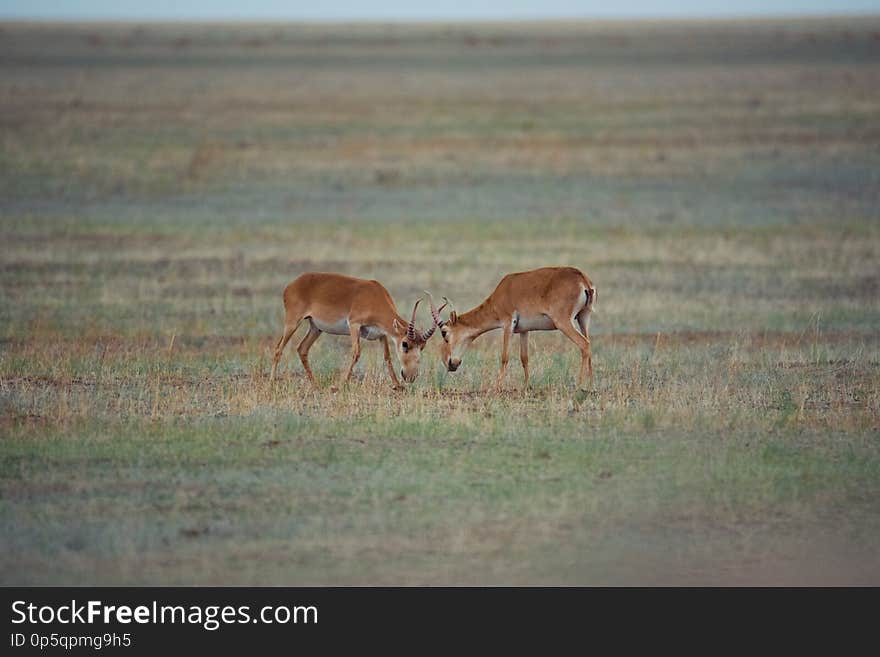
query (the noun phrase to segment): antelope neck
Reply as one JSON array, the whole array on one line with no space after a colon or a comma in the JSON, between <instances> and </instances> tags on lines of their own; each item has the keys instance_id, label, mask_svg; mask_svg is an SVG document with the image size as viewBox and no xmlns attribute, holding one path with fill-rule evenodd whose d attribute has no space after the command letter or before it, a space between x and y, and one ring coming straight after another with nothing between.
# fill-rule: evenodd
<instances>
[{"instance_id":1,"label":"antelope neck","mask_svg":"<svg viewBox=\"0 0 880 657\"><path fill-rule=\"evenodd\" d=\"M504 325L504 321L494 307L490 300L487 299L475 308L459 316L457 321L467 327L472 329L475 337L494 329L500 328Z\"/></svg>"}]
</instances>

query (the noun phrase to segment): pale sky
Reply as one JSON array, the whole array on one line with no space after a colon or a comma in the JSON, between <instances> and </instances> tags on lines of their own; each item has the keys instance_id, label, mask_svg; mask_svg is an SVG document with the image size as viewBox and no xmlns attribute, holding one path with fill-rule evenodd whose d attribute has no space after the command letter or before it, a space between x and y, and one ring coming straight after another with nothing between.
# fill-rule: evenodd
<instances>
[{"instance_id":1,"label":"pale sky","mask_svg":"<svg viewBox=\"0 0 880 657\"><path fill-rule=\"evenodd\" d=\"M880 14L880 0L544 0L437 0L421 2L410 0L82 0L0 0L0 18L145 20L230 20L234 19L336 21L347 20L424 20L530 19L574 17L593 18L769 16L855 14Z\"/></svg>"}]
</instances>

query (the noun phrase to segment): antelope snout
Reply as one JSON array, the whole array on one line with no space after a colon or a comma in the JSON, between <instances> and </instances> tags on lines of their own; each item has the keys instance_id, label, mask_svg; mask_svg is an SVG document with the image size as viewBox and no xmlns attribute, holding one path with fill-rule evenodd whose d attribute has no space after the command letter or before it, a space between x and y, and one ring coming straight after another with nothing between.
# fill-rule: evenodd
<instances>
[{"instance_id":1,"label":"antelope snout","mask_svg":"<svg viewBox=\"0 0 880 657\"><path fill-rule=\"evenodd\" d=\"M461 363L461 359L455 359L449 358L447 362L447 368L449 372L453 372L457 370Z\"/></svg>"},{"instance_id":2,"label":"antelope snout","mask_svg":"<svg viewBox=\"0 0 880 657\"><path fill-rule=\"evenodd\" d=\"M413 383L418 375L415 374L408 376L405 374L403 369L401 369L400 372L401 378L407 383Z\"/></svg>"}]
</instances>

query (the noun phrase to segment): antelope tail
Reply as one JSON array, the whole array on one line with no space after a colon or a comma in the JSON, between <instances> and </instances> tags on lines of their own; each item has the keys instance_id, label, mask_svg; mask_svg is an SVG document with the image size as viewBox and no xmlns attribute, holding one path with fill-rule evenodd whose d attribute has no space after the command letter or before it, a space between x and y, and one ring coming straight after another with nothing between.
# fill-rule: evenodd
<instances>
[{"instance_id":1,"label":"antelope tail","mask_svg":"<svg viewBox=\"0 0 880 657\"><path fill-rule=\"evenodd\" d=\"M587 297L585 308L590 312L596 312L595 304L596 298L596 290L595 286L591 285L589 289L585 288L585 293Z\"/></svg>"}]
</instances>

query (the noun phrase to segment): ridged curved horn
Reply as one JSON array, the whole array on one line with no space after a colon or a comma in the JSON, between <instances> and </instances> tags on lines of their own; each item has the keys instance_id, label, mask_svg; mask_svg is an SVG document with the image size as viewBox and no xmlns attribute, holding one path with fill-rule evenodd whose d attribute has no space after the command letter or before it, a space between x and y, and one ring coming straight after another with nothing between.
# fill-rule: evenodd
<instances>
[{"instance_id":1,"label":"ridged curved horn","mask_svg":"<svg viewBox=\"0 0 880 657\"><path fill-rule=\"evenodd\" d=\"M433 298L430 292L426 291L424 292L428 297L432 315L435 326L441 326L445 323L440 316L440 312L449 304L448 298L444 297L443 298L445 302L438 310L434 303Z\"/></svg>"},{"instance_id":2,"label":"ridged curved horn","mask_svg":"<svg viewBox=\"0 0 880 657\"><path fill-rule=\"evenodd\" d=\"M415 342L417 338L416 337L415 319L418 306L422 299L421 296L415 303L414 308L413 306L412 316L407 328L407 336L411 342Z\"/></svg>"},{"instance_id":3,"label":"ridged curved horn","mask_svg":"<svg viewBox=\"0 0 880 657\"><path fill-rule=\"evenodd\" d=\"M440 312L445 308L449 301L444 297L445 302L438 310L435 306L431 293L427 291L424 292L428 295L433 321L433 325L427 332L423 333L423 340L426 341L432 336L438 326L442 326L444 322L440 316Z\"/></svg>"}]
</instances>

